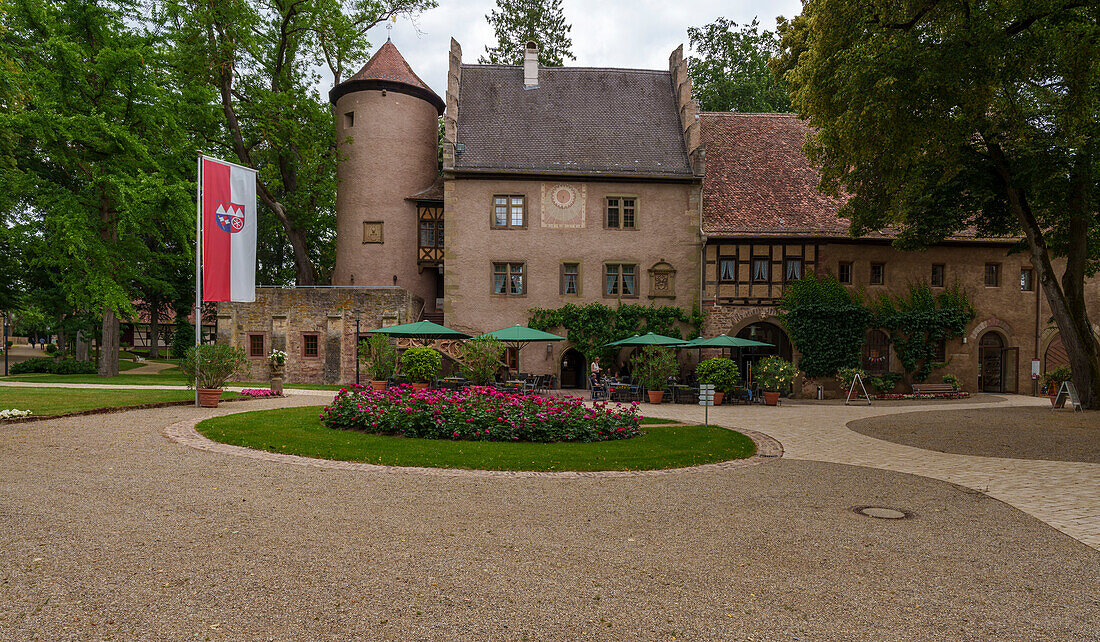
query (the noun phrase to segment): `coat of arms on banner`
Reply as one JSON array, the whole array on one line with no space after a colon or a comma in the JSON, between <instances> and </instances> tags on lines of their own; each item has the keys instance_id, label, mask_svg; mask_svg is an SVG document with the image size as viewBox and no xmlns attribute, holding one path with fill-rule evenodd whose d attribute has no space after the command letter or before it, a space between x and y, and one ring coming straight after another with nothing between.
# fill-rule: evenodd
<instances>
[{"instance_id":1,"label":"coat of arms on banner","mask_svg":"<svg viewBox=\"0 0 1100 642\"><path fill-rule=\"evenodd\" d=\"M542 183L541 188L541 226L547 228L585 228L586 208L586 185L556 184Z\"/></svg>"},{"instance_id":2,"label":"coat of arms on banner","mask_svg":"<svg viewBox=\"0 0 1100 642\"><path fill-rule=\"evenodd\" d=\"M219 228L224 231L230 233L238 233L244 226L245 220L244 207L245 206L218 200L216 211L216 221Z\"/></svg>"}]
</instances>

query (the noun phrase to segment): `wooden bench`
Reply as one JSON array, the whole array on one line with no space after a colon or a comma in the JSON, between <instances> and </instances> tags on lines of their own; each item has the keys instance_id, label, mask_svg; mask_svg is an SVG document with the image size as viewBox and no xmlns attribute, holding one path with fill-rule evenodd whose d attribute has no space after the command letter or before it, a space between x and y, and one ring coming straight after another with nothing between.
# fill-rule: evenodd
<instances>
[{"instance_id":1,"label":"wooden bench","mask_svg":"<svg viewBox=\"0 0 1100 642\"><path fill-rule=\"evenodd\" d=\"M912 388L914 394L937 394L954 393L955 391L954 387L950 384L943 383L939 384L933 384L926 383L922 384L913 384Z\"/></svg>"}]
</instances>

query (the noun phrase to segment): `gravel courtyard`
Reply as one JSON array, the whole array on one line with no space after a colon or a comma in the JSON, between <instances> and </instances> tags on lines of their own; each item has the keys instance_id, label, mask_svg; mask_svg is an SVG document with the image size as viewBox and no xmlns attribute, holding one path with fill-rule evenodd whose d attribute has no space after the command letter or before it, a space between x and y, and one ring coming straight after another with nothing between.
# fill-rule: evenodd
<instances>
[{"instance_id":1,"label":"gravel courtyard","mask_svg":"<svg viewBox=\"0 0 1100 642\"><path fill-rule=\"evenodd\" d=\"M494 640L657 639L806 640L1100 640L1100 552L987 495L924 477L854 466L782 459L733 470L618 479L488 479L331 470L244 459L191 449L163 438L165 426L189 417L320 401L300 395L286 400L248 402L210 412L180 407L0 426L0 538L0 639L490 639ZM889 521L855 515L851 507L875 504L912 511L912 519Z\"/></svg>"}]
</instances>

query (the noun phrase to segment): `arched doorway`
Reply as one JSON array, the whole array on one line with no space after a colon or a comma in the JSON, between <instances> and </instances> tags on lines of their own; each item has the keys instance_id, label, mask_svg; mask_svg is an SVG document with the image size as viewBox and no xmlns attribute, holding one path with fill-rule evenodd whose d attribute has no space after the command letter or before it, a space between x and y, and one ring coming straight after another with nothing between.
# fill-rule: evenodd
<instances>
[{"instance_id":1,"label":"arched doorway","mask_svg":"<svg viewBox=\"0 0 1100 642\"><path fill-rule=\"evenodd\" d=\"M890 340L888 334L882 330L872 329L867 333L863 350L862 369L869 374L882 374L890 371Z\"/></svg>"},{"instance_id":2,"label":"arched doorway","mask_svg":"<svg viewBox=\"0 0 1100 642\"><path fill-rule=\"evenodd\" d=\"M764 321L753 323L741 329L736 336L740 338L753 340L771 344L771 347L751 347L741 348L738 359L742 377L747 381L753 381L752 374L758 361L768 356L777 355L789 362L792 358L792 348L791 343L785 332L778 325Z\"/></svg>"},{"instance_id":3,"label":"arched doorway","mask_svg":"<svg viewBox=\"0 0 1100 642\"><path fill-rule=\"evenodd\" d=\"M569 348L563 352L561 359L561 365L560 388L567 389L586 388L587 381L586 377L587 369L587 364L586 360L582 354L573 348Z\"/></svg>"}]
</instances>

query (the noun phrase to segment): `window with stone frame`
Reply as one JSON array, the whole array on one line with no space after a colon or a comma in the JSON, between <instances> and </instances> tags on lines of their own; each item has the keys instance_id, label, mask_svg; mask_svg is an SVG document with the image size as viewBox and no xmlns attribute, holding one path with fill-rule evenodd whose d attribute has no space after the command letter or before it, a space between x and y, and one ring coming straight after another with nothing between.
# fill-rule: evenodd
<instances>
[{"instance_id":1,"label":"window with stone frame","mask_svg":"<svg viewBox=\"0 0 1100 642\"><path fill-rule=\"evenodd\" d=\"M526 211L526 199L524 195L494 195L492 200L491 227L498 229L516 229L526 227L527 216Z\"/></svg>"},{"instance_id":2,"label":"window with stone frame","mask_svg":"<svg viewBox=\"0 0 1100 642\"><path fill-rule=\"evenodd\" d=\"M784 262L784 280L787 282L798 280L802 278L803 270L803 263L801 258L786 258Z\"/></svg>"},{"instance_id":3,"label":"window with stone frame","mask_svg":"<svg viewBox=\"0 0 1100 642\"><path fill-rule=\"evenodd\" d=\"M560 295L580 295L579 263L562 263L561 268Z\"/></svg>"},{"instance_id":4,"label":"window with stone frame","mask_svg":"<svg viewBox=\"0 0 1100 642\"><path fill-rule=\"evenodd\" d=\"M605 296L614 297L634 298L638 297L637 288L637 270L635 264L605 264Z\"/></svg>"},{"instance_id":5,"label":"window with stone frame","mask_svg":"<svg viewBox=\"0 0 1100 642\"><path fill-rule=\"evenodd\" d=\"M494 262L492 265L493 269L492 280L492 294L506 296L521 296L526 294L526 285L525 262Z\"/></svg>"},{"instance_id":6,"label":"window with stone frame","mask_svg":"<svg viewBox=\"0 0 1100 642\"><path fill-rule=\"evenodd\" d=\"M605 226L610 229L636 229L636 199L631 197L608 196L605 201Z\"/></svg>"},{"instance_id":7,"label":"window with stone frame","mask_svg":"<svg viewBox=\"0 0 1100 642\"><path fill-rule=\"evenodd\" d=\"M1021 291L1028 291L1026 292L1034 291L1033 272L1032 268L1022 268L1020 275L1020 287Z\"/></svg>"},{"instance_id":8,"label":"window with stone frame","mask_svg":"<svg viewBox=\"0 0 1100 642\"><path fill-rule=\"evenodd\" d=\"M319 333L302 333L302 358L319 358Z\"/></svg>"},{"instance_id":9,"label":"window with stone frame","mask_svg":"<svg viewBox=\"0 0 1100 642\"><path fill-rule=\"evenodd\" d=\"M1000 265L999 263L985 263L984 280L984 285L987 287L999 287Z\"/></svg>"},{"instance_id":10,"label":"window with stone frame","mask_svg":"<svg viewBox=\"0 0 1100 642\"><path fill-rule=\"evenodd\" d=\"M940 288L945 286L945 264L933 264L931 267L930 286Z\"/></svg>"},{"instance_id":11,"label":"window with stone frame","mask_svg":"<svg viewBox=\"0 0 1100 642\"><path fill-rule=\"evenodd\" d=\"M248 333L248 353L250 358L263 358L267 356L265 350L265 335L261 333Z\"/></svg>"},{"instance_id":12,"label":"window with stone frame","mask_svg":"<svg viewBox=\"0 0 1100 642\"><path fill-rule=\"evenodd\" d=\"M852 284L853 264L850 262L840 262L838 265L838 269L837 280L842 284Z\"/></svg>"},{"instance_id":13,"label":"window with stone frame","mask_svg":"<svg viewBox=\"0 0 1100 642\"><path fill-rule=\"evenodd\" d=\"M736 282L737 278L737 263L735 259L731 258L719 258L719 281L724 282Z\"/></svg>"},{"instance_id":14,"label":"window with stone frame","mask_svg":"<svg viewBox=\"0 0 1100 642\"><path fill-rule=\"evenodd\" d=\"M885 281L885 263L870 263L870 276L869 283L873 285L883 285Z\"/></svg>"},{"instance_id":15,"label":"window with stone frame","mask_svg":"<svg viewBox=\"0 0 1100 642\"><path fill-rule=\"evenodd\" d=\"M769 281L770 263L770 259L765 257L754 257L752 260L752 282L765 282Z\"/></svg>"}]
</instances>

